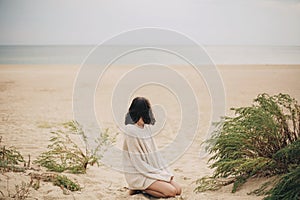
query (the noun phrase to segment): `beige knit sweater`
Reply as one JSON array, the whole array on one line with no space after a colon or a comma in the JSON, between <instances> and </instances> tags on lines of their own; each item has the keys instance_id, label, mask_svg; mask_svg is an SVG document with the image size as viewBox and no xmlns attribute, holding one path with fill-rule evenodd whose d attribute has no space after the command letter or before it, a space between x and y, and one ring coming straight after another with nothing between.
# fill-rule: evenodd
<instances>
[{"instance_id":1,"label":"beige knit sweater","mask_svg":"<svg viewBox=\"0 0 300 200\"><path fill-rule=\"evenodd\" d=\"M126 132L124 137L123 152L123 161L125 174L125 178L128 184L129 189L136 190L144 190L157 180L161 180L163 181L170 182L173 175L167 168L161 156L157 150L156 146L153 139L151 135L151 131L149 125L145 125L144 128L140 128L134 125L128 124L130 125L126 125Z\"/></svg>"}]
</instances>

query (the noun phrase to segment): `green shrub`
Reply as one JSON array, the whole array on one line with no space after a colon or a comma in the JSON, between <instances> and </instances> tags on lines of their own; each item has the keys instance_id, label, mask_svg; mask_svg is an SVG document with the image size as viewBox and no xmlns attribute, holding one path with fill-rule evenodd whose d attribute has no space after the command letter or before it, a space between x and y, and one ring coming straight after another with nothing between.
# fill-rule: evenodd
<instances>
[{"instance_id":1,"label":"green shrub","mask_svg":"<svg viewBox=\"0 0 300 200\"><path fill-rule=\"evenodd\" d=\"M213 161L210 167L215 169L213 176L211 178L217 179L220 178L232 178L234 182L232 192L234 192L242 186L246 182L248 178L256 176L270 176L289 172L289 169L299 164L299 152L292 147L299 143L300 125L300 107L295 99L286 94L282 94L271 96L265 94L261 94L254 100L254 104L250 107L232 108L236 116L230 117L223 117L221 121L216 124L216 130L211 138L207 141L208 147L208 151L212 156L209 161ZM201 184L194 190L201 191Z\"/></svg>"},{"instance_id":2,"label":"green shrub","mask_svg":"<svg viewBox=\"0 0 300 200\"><path fill-rule=\"evenodd\" d=\"M74 181L73 181L66 176L55 173L38 173L32 172L31 174L30 172L31 180L31 184L34 189L37 190L40 188L40 181L48 182L52 182L55 186L57 186L64 190L64 194L68 194L68 191L77 191L81 189L80 185ZM36 182L33 181L36 180Z\"/></svg>"},{"instance_id":3,"label":"green shrub","mask_svg":"<svg viewBox=\"0 0 300 200\"><path fill-rule=\"evenodd\" d=\"M61 175L57 175L55 179L53 180L53 184L57 186L66 188L68 190L73 191L77 191L81 189L79 184L74 182L67 177L68 176Z\"/></svg>"},{"instance_id":4,"label":"green shrub","mask_svg":"<svg viewBox=\"0 0 300 200\"><path fill-rule=\"evenodd\" d=\"M284 148L281 149L274 154L273 159L279 164L283 166L283 167L280 168L290 169L288 170L290 171L300 165L300 139L296 140L296 141L289 145Z\"/></svg>"},{"instance_id":5,"label":"green shrub","mask_svg":"<svg viewBox=\"0 0 300 200\"><path fill-rule=\"evenodd\" d=\"M84 140L86 140L86 136L81 127L77 122L72 121L63 124L63 128L56 131L52 131L53 136L50 138L51 143L48 147L48 151L42 153L35 162L48 169L49 171L62 172L66 171L72 173L85 173L88 165L92 165L97 164L99 165L99 161L101 158L99 154L99 151L104 149L114 141L114 138L110 137L108 133L108 129L105 130L105 132L100 134L99 138L98 146L94 152L92 152L85 147L84 151L70 138L70 134L74 134L81 135Z\"/></svg>"},{"instance_id":6,"label":"green shrub","mask_svg":"<svg viewBox=\"0 0 300 200\"><path fill-rule=\"evenodd\" d=\"M299 200L300 198L300 166L297 167L297 168L286 174L282 176L282 177L278 183L267 193L271 194L264 199L266 200Z\"/></svg>"},{"instance_id":7,"label":"green shrub","mask_svg":"<svg viewBox=\"0 0 300 200\"><path fill-rule=\"evenodd\" d=\"M9 171L16 171L16 172L20 171L24 171L25 169L24 167L20 166L21 163L25 164L24 158L23 157L19 151L13 146L9 147L5 147L7 146L1 144L2 142L2 137L0 137L0 169L2 172Z\"/></svg>"},{"instance_id":8,"label":"green shrub","mask_svg":"<svg viewBox=\"0 0 300 200\"><path fill-rule=\"evenodd\" d=\"M274 159L283 164L289 167L290 172L282 176L277 184L268 192L269 196L264 199L267 200L296 200L300 199L300 145L300 141L299 139L285 148L284 148L280 150L274 155Z\"/></svg>"}]
</instances>

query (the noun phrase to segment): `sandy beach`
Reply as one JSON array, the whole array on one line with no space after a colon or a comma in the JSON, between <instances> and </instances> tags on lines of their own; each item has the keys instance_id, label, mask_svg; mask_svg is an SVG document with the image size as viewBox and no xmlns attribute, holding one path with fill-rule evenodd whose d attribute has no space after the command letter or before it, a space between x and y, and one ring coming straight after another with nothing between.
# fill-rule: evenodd
<instances>
[{"instance_id":1,"label":"sandy beach","mask_svg":"<svg viewBox=\"0 0 300 200\"><path fill-rule=\"evenodd\" d=\"M47 65L43 66L37 65L0 65L0 135L6 146L15 146L27 160L27 154L31 154L31 160L35 160L46 149L49 142L51 127L56 127L60 124L73 119L72 101L73 87L79 69L79 65L67 66ZM249 180L240 190L233 194L231 192L232 184L214 192L193 193L196 186L195 181L202 176L211 175L212 171L207 164L208 157L204 158L199 158L200 145L207 132L210 124L211 110L210 96L204 80L191 68L178 66L173 68L180 73L190 84L199 102L200 117L201 121L198 127L198 133L189 149L176 161L170 167L175 175L175 179L183 186L183 192L181 196L173 199L231 199L236 200L247 199L261 199L263 198L246 194L256 188L267 179L259 178ZM253 99L260 93L267 93L271 95L285 92L300 101L300 86L299 82L300 72L300 65L227 65L217 67L224 84L227 115L231 114L228 108L251 105ZM149 199L141 194L129 196L126 187L126 183L122 173L116 171L106 166L89 166L86 174L66 174L70 177L75 179L83 188L78 192L72 192L68 195L64 195L61 189L51 183L43 182L38 190L30 189L29 199L144 199ZM155 136L159 148L161 148L173 139L180 123L180 107L175 97L160 87L150 86L138 89L133 95L140 95L147 96L153 104L161 104L166 106L167 120L163 130ZM97 89L95 99L95 106L98 120L113 133L120 132L114 122L110 105L112 91L118 80L130 68L118 66L110 68L101 80ZM7 193L7 178L9 181L8 190L14 191L15 185L30 180L28 173L8 173L0 174L0 191ZM122 143L122 137L117 136L116 146L120 147Z\"/></svg>"}]
</instances>

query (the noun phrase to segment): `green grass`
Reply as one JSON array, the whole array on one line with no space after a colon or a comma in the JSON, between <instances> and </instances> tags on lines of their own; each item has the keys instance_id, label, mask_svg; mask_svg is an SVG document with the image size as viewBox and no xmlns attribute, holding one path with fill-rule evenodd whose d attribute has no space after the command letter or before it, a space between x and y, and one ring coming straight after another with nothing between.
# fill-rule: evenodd
<instances>
[{"instance_id":1,"label":"green grass","mask_svg":"<svg viewBox=\"0 0 300 200\"><path fill-rule=\"evenodd\" d=\"M296 169L284 175L281 179L268 193L269 195L264 199L267 200L299 200L300 198L300 168L299 165Z\"/></svg>"},{"instance_id":2,"label":"green grass","mask_svg":"<svg viewBox=\"0 0 300 200\"><path fill-rule=\"evenodd\" d=\"M21 167L22 164L25 165L25 162L23 157L19 151L13 146L8 147L2 144L2 137L0 137L0 171L5 172L10 171L21 172L25 171L25 169L22 165Z\"/></svg>"},{"instance_id":3,"label":"green grass","mask_svg":"<svg viewBox=\"0 0 300 200\"><path fill-rule=\"evenodd\" d=\"M197 192L206 190L215 187L217 181L214 182L210 179L230 178L233 183L232 192L236 192L250 177L261 177L279 175L288 173L295 169L300 163L298 148L300 129L300 107L295 99L286 94L280 94L272 96L265 94L260 94L254 101L253 105L247 107L233 108L234 113L234 117L223 117L221 121L215 124L216 130L211 138L206 142L208 151L211 155L210 162L210 167L214 169L213 175L207 182L203 178L198 181L199 184L195 190Z\"/></svg>"},{"instance_id":4,"label":"green grass","mask_svg":"<svg viewBox=\"0 0 300 200\"><path fill-rule=\"evenodd\" d=\"M98 144L97 148L93 151L88 150L86 146L84 149L79 147L70 137L71 133L72 134L80 135L86 141L86 136L81 126L77 122L71 121L72 122L63 123L63 127L55 131L52 131L52 136L50 140L51 144L48 146L48 150L42 153L35 162L46 168L50 171L59 172L81 173L85 173L88 165L92 165L96 164L99 165L99 161L101 158L101 154L98 152L103 152L106 148L114 142L115 137L111 137L108 133L108 128L102 133L99 134L100 139L98 140Z\"/></svg>"},{"instance_id":5,"label":"green grass","mask_svg":"<svg viewBox=\"0 0 300 200\"><path fill-rule=\"evenodd\" d=\"M80 185L71 180L66 176L62 175L57 175L55 179L53 180L53 184L57 186L66 188L68 190L73 191L77 191L81 189Z\"/></svg>"}]
</instances>

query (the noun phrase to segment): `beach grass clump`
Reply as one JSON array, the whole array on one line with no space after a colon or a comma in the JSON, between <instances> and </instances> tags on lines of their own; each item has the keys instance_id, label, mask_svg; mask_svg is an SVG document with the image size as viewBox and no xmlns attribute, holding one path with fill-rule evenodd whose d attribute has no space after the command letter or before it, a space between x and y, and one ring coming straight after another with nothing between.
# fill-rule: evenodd
<instances>
[{"instance_id":1,"label":"beach grass clump","mask_svg":"<svg viewBox=\"0 0 300 200\"><path fill-rule=\"evenodd\" d=\"M289 165L289 172L283 175L280 179L271 190L267 192L268 196L264 199L269 200L296 200L300 199L300 140L298 139L297 141L283 149L277 152L274 157L277 161L278 160L286 165Z\"/></svg>"},{"instance_id":2,"label":"beach grass clump","mask_svg":"<svg viewBox=\"0 0 300 200\"><path fill-rule=\"evenodd\" d=\"M88 165L92 165L96 164L99 165L99 160L101 159L101 155L98 153L114 142L114 138L109 136L107 129L99 135L98 146L94 151L90 151L87 147L81 148L71 139L70 135L73 134L81 135L84 140L87 138L81 126L75 121L64 123L62 129L58 129L57 131L52 131L52 136L50 140L51 144L48 147L48 151L42 153L35 162L46 168L50 171L59 172L67 172L76 174L81 173L85 173Z\"/></svg>"},{"instance_id":3,"label":"beach grass clump","mask_svg":"<svg viewBox=\"0 0 300 200\"><path fill-rule=\"evenodd\" d=\"M25 169L24 167L20 165L22 163L24 166L25 162L25 161L22 155L21 154L14 146L8 147L4 145L2 145L2 137L0 137L0 170L3 172L11 171L20 172L24 171Z\"/></svg>"},{"instance_id":4,"label":"beach grass clump","mask_svg":"<svg viewBox=\"0 0 300 200\"><path fill-rule=\"evenodd\" d=\"M23 182L19 185L15 185L15 193L9 193L7 197L5 196L2 197L5 199L11 199L24 200L28 198L30 189L32 185L31 186L31 182L29 183L28 183L21 181Z\"/></svg>"},{"instance_id":5,"label":"beach grass clump","mask_svg":"<svg viewBox=\"0 0 300 200\"><path fill-rule=\"evenodd\" d=\"M68 190L73 191L79 191L81 188L79 184L73 181L66 176L64 175L57 175L55 179L53 180L53 184L57 186L62 187Z\"/></svg>"},{"instance_id":6,"label":"beach grass clump","mask_svg":"<svg viewBox=\"0 0 300 200\"><path fill-rule=\"evenodd\" d=\"M69 191L77 191L81 190L81 188L80 184L75 181L71 180L70 178L65 175L62 175L55 172L45 173L38 173L32 172L31 174L30 172L31 180L31 184L34 189L37 190L40 188L40 183L41 181L45 182L49 182L53 183L53 185L60 187L63 191L64 194L69 194Z\"/></svg>"},{"instance_id":7,"label":"beach grass clump","mask_svg":"<svg viewBox=\"0 0 300 200\"><path fill-rule=\"evenodd\" d=\"M280 180L271 190L267 192L268 196L264 199L267 200L299 200L300 198L300 169L299 165L296 169L282 176Z\"/></svg>"},{"instance_id":8,"label":"beach grass clump","mask_svg":"<svg viewBox=\"0 0 300 200\"><path fill-rule=\"evenodd\" d=\"M248 107L232 108L234 115L233 117L223 117L221 121L215 124L216 129L212 137L206 141L208 151L212 156L209 161L213 163L209 166L214 169L214 173L211 179L230 178L233 183L232 193L236 191L251 177L259 177L288 174L296 170L300 162L299 145L300 123L300 106L295 99L286 94L280 94L272 96L265 94L260 94L254 101L253 105ZM203 191L203 185L207 188L214 187L214 182L210 180L210 185L209 187L203 178L198 180L199 186L194 190L199 191ZM300 189L298 184L295 189Z\"/></svg>"}]
</instances>

